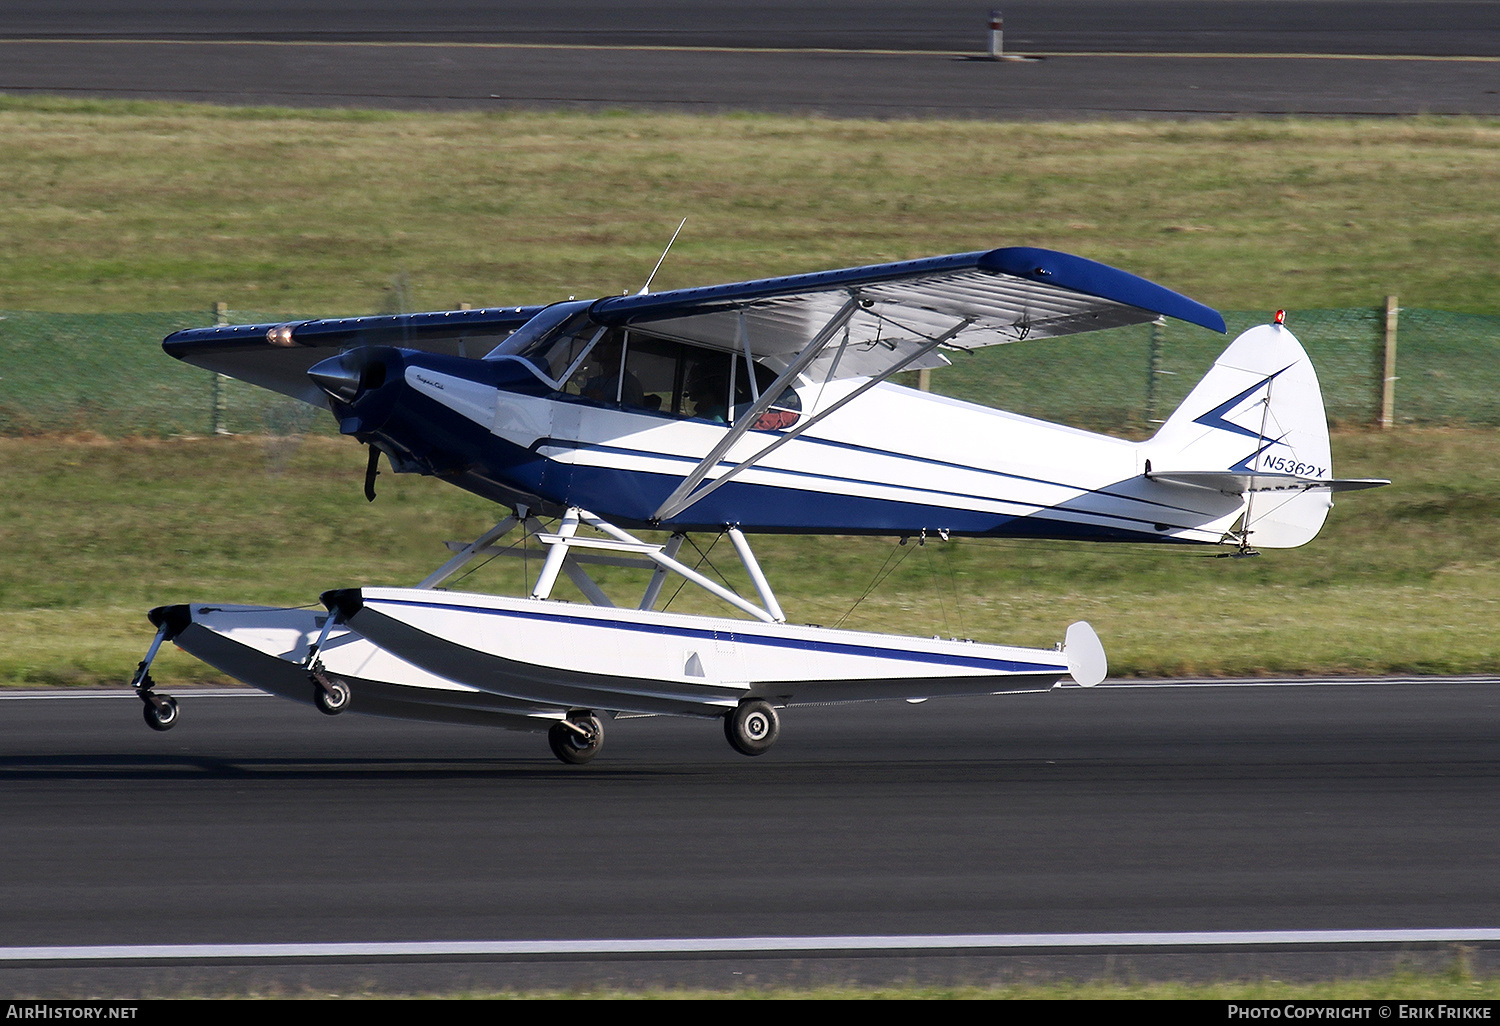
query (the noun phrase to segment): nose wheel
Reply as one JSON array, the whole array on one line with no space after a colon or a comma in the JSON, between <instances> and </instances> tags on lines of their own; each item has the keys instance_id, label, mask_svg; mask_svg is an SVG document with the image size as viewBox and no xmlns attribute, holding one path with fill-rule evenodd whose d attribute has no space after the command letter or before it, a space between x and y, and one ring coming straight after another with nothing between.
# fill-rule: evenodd
<instances>
[{"instance_id":1,"label":"nose wheel","mask_svg":"<svg viewBox=\"0 0 1500 1026\"><path fill-rule=\"evenodd\" d=\"M763 754L771 748L779 736L779 719L774 709L769 703L758 699L741 702L737 708L726 716L724 722L726 738L735 750L747 756L757 756Z\"/></svg>"},{"instance_id":2,"label":"nose wheel","mask_svg":"<svg viewBox=\"0 0 1500 1026\"><path fill-rule=\"evenodd\" d=\"M548 740L552 751L559 760L570 765L581 765L593 759L602 747L603 737L603 727L601 721L590 712L573 712L566 719L553 724L548 733Z\"/></svg>"}]
</instances>

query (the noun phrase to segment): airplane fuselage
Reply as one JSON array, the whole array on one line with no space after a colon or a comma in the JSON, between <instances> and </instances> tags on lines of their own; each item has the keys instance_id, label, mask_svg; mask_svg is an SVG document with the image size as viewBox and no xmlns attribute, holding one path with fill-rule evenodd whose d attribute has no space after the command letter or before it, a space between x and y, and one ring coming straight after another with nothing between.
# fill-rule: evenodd
<instances>
[{"instance_id":1,"label":"airplane fuselage","mask_svg":"<svg viewBox=\"0 0 1500 1026\"><path fill-rule=\"evenodd\" d=\"M545 510L578 506L625 525L687 531L737 526L747 532L915 535L919 533L1135 541L1220 542L1240 510L1240 501L1213 493L1187 495L1144 478L1148 445L1056 425L890 384L877 386L675 516L655 519L662 502L730 429L721 419L641 408L641 404L569 394L541 379L521 357L473 360L391 348L362 350L356 386L331 403L344 431L385 451L398 471L434 474L493 501ZM864 383L858 378L798 385L799 417L813 417ZM724 457L709 479L778 440L783 430L749 430Z\"/></svg>"}]
</instances>

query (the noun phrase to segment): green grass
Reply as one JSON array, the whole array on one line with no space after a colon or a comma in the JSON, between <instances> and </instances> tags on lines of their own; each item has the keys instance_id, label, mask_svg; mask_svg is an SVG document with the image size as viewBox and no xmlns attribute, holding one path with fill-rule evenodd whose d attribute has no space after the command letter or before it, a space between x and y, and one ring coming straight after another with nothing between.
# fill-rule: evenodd
<instances>
[{"instance_id":1,"label":"green grass","mask_svg":"<svg viewBox=\"0 0 1500 1026\"><path fill-rule=\"evenodd\" d=\"M639 113L420 113L290 110L0 96L0 178L8 186L0 215L0 308L95 312L206 308L211 303L309 316L369 312L402 274L412 309L544 301L639 288L679 217L689 224L654 285L661 289L1004 245L1036 245L1077 252L1145 275L1223 309L1368 307L1393 292L1407 305L1481 313L1500 313L1500 208L1492 181L1500 154L1500 123L1492 119L1256 120L1076 124L839 120L756 115L711 118Z\"/></svg>"},{"instance_id":2,"label":"green grass","mask_svg":"<svg viewBox=\"0 0 1500 1026\"><path fill-rule=\"evenodd\" d=\"M981 985L789 988L746 988L730 992L689 989L654 989L642 991L588 991L510 992L462 995L473 999L553 999L656 1000L754 999L775 1000L1116 1000L1273 1001L1494 1001L1500 998L1500 978L1475 978L1455 973L1435 974L1398 973L1386 978L1297 983L1271 980L1200 983L1174 982L1128 983L1101 981Z\"/></svg>"},{"instance_id":3,"label":"green grass","mask_svg":"<svg viewBox=\"0 0 1500 1026\"><path fill-rule=\"evenodd\" d=\"M1196 548L966 540L900 546L888 539L763 537L755 545L791 620L907 634L937 634L1049 647L1073 619L1089 619L1104 639L1114 675L1496 672L1500 664L1492 630L1500 611L1500 441L1494 431L1428 429L1334 435L1336 470L1341 476L1385 476L1397 484L1340 498L1322 535L1306 547L1226 560ZM127 678L152 633L143 613L153 605L185 600L305 605L328 587L415 583L445 558L443 540L474 538L498 516L498 508L432 479L382 475L375 504L362 500L363 449L344 440L310 436L298 441L246 438L111 442L50 437L0 441L0 680L15 685L120 683ZM452 587L511 594L522 591L520 560L495 560ZM195 659L170 651L156 665L162 681L220 680ZM642 571L608 570L599 575L604 588L623 600L643 587ZM689 585L671 603L674 610L722 613L729 609ZM730 545L704 538L711 566L736 567ZM888 560L895 568L880 587L855 604ZM742 575L728 574L741 590L752 593Z\"/></svg>"},{"instance_id":4,"label":"green grass","mask_svg":"<svg viewBox=\"0 0 1500 1026\"><path fill-rule=\"evenodd\" d=\"M733 989L654 987L628 990L582 987L554 990L511 990L424 994L393 994L372 989L340 992L319 991L193 991L161 994L165 998L339 998L354 999L393 998L483 1000L1062 1000L1373 1002L1420 1001L1481 1002L1500 1000L1500 977L1477 976L1470 968L1471 954L1460 950L1448 971L1399 970L1382 976L1313 982L1291 982L1269 978L1207 982L1087 980L1024 981L987 984L760 986L749 984Z\"/></svg>"},{"instance_id":5,"label":"green grass","mask_svg":"<svg viewBox=\"0 0 1500 1026\"><path fill-rule=\"evenodd\" d=\"M711 118L629 113L420 113L250 109L1 96L0 309L104 312L207 308L329 315L393 307L392 282L402 282L406 309L542 301L638 288L679 216L690 224L654 284L659 289L1002 245L1052 246L1114 263L1227 309L1370 307L1392 291L1408 306L1500 314L1500 209L1493 186L1500 129L1496 119L1278 120L1064 124L845 121L753 115ZM1397 487L1341 499L1324 534L1308 548L1245 560L1212 559L1195 550L967 541L904 548L872 539L766 538L758 547L794 620L1050 646L1071 619L1090 618L1106 641L1115 673L1479 672L1500 664L1487 639L1496 616L1500 451L1490 431L1406 431L1393 435L1339 434L1335 449L1341 475L1394 477ZM415 582L442 559L441 540L479 534L496 511L435 481L382 478L382 499L368 508L359 497L362 457L357 447L312 437L289 449L271 440L70 441L46 437L0 440L0 680L23 684L120 682L144 649L148 606L190 600L307 604L326 586ZM460 586L516 592L519 565L488 566ZM162 680L208 679L200 665L173 652L158 663ZM888 559L900 567L853 611L850 606ZM690 590L672 608L719 611ZM613 574L604 583L623 592L639 584Z\"/></svg>"}]
</instances>

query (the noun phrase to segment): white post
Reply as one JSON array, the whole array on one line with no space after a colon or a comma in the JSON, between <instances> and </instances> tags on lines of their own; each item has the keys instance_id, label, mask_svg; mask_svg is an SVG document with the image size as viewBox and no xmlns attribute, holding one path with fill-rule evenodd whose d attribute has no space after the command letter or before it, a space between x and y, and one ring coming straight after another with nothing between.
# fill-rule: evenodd
<instances>
[{"instance_id":1,"label":"white post","mask_svg":"<svg viewBox=\"0 0 1500 1026\"><path fill-rule=\"evenodd\" d=\"M638 608L644 610L652 609L659 596L660 592L668 574L666 567L658 564L655 569ZM682 533L674 533L669 539L663 549L664 554L670 558L675 559L681 546L685 540L686 535Z\"/></svg>"},{"instance_id":2,"label":"white post","mask_svg":"<svg viewBox=\"0 0 1500 1026\"><path fill-rule=\"evenodd\" d=\"M1399 314L1397 296L1386 296L1384 344L1384 371L1382 385L1382 396L1380 422L1382 430L1391 430L1394 426L1394 413L1397 353L1397 333Z\"/></svg>"},{"instance_id":3,"label":"white post","mask_svg":"<svg viewBox=\"0 0 1500 1026\"><path fill-rule=\"evenodd\" d=\"M213 406L212 425L215 436L232 434L225 424L226 414L224 392L224 384L230 379L222 373L215 373L213 385ZM228 325L228 304L222 301L214 302L215 321L218 326Z\"/></svg>"},{"instance_id":4,"label":"white post","mask_svg":"<svg viewBox=\"0 0 1500 1026\"><path fill-rule=\"evenodd\" d=\"M776 622L785 622L786 617L775 597L746 539L738 527L729 527L727 531L746 570L750 576L765 607Z\"/></svg>"},{"instance_id":5,"label":"white post","mask_svg":"<svg viewBox=\"0 0 1500 1026\"><path fill-rule=\"evenodd\" d=\"M575 508L568 508L557 531L558 540L552 543L531 597L535 599L547 599L550 594L567 553L567 540L575 534L579 523L579 510Z\"/></svg>"},{"instance_id":6,"label":"white post","mask_svg":"<svg viewBox=\"0 0 1500 1026\"><path fill-rule=\"evenodd\" d=\"M994 9L990 13L989 48L989 57L993 60L1003 59L1003 19L1002 10Z\"/></svg>"}]
</instances>

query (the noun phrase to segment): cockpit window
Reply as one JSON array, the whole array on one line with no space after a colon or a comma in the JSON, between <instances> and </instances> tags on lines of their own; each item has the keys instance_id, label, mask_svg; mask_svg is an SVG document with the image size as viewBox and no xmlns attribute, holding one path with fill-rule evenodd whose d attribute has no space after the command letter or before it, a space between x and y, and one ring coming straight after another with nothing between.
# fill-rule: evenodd
<instances>
[{"instance_id":1,"label":"cockpit window","mask_svg":"<svg viewBox=\"0 0 1500 1026\"><path fill-rule=\"evenodd\" d=\"M773 384L778 374L763 366L754 364L755 384L751 386L743 356L644 334L632 329L604 328L587 321L562 332L523 355L535 361L553 380L562 382L561 393L589 401L643 411L726 424L749 410L757 396ZM774 405L757 418L756 428L775 431L792 425L800 416L800 402L795 391L788 387Z\"/></svg>"},{"instance_id":2,"label":"cockpit window","mask_svg":"<svg viewBox=\"0 0 1500 1026\"><path fill-rule=\"evenodd\" d=\"M538 359L538 350L550 351L554 344L553 335L561 328L564 335L575 332L588 323L587 312L591 302L577 300L553 304L541 311L514 332L487 355L487 359L503 356L522 356L531 358L542 368L547 362Z\"/></svg>"}]
</instances>

